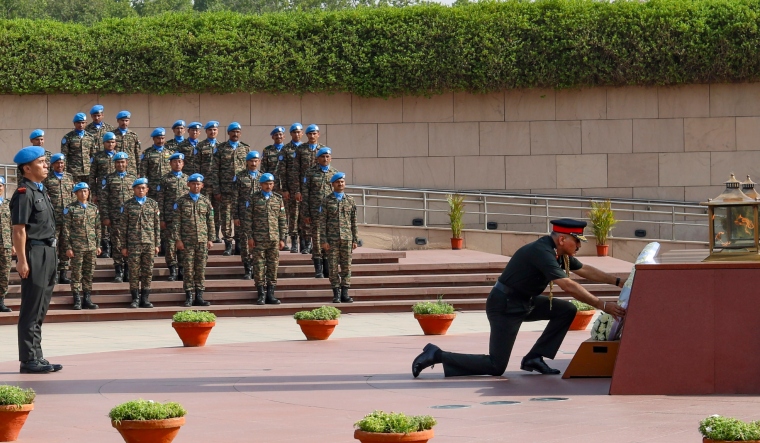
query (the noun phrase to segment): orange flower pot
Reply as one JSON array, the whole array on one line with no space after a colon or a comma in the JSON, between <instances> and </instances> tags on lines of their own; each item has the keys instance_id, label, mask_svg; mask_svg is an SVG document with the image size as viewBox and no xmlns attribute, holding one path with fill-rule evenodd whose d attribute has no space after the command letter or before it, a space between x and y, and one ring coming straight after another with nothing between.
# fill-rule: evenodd
<instances>
[{"instance_id":1,"label":"orange flower pot","mask_svg":"<svg viewBox=\"0 0 760 443\"><path fill-rule=\"evenodd\" d=\"M577 311L574 319L570 326L570 330L576 331L581 330L585 331L597 310L588 310L586 311Z\"/></svg>"},{"instance_id":2,"label":"orange flower pot","mask_svg":"<svg viewBox=\"0 0 760 443\"><path fill-rule=\"evenodd\" d=\"M451 324L456 316L455 312L454 314L414 314L414 316L418 321L425 335L445 335Z\"/></svg>"},{"instance_id":3,"label":"orange flower pot","mask_svg":"<svg viewBox=\"0 0 760 443\"><path fill-rule=\"evenodd\" d=\"M453 250L458 250L462 249L463 245L463 238L451 238L451 245Z\"/></svg>"},{"instance_id":4,"label":"orange flower pot","mask_svg":"<svg viewBox=\"0 0 760 443\"><path fill-rule=\"evenodd\" d=\"M609 245L596 245L597 252L597 256L601 257L605 257L608 255Z\"/></svg>"},{"instance_id":5,"label":"orange flower pot","mask_svg":"<svg viewBox=\"0 0 760 443\"><path fill-rule=\"evenodd\" d=\"M357 429L354 433L354 438L363 443L393 443L397 442L410 443L424 443L433 438L434 437L434 433L433 429L405 434L401 433L378 433L361 431Z\"/></svg>"},{"instance_id":6,"label":"orange flower pot","mask_svg":"<svg viewBox=\"0 0 760 443\"><path fill-rule=\"evenodd\" d=\"M309 340L327 340L333 332L339 321L337 320L297 320L297 322L308 341Z\"/></svg>"},{"instance_id":7,"label":"orange flower pot","mask_svg":"<svg viewBox=\"0 0 760 443\"><path fill-rule=\"evenodd\" d=\"M34 409L34 404L28 404L17 407L14 405L0 406L0 442L7 442L16 441L21 429L25 423L29 413Z\"/></svg>"},{"instance_id":8,"label":"orange flower pot","mask_svg":"<svg viewBox=\"0 0 760 443\"><path fill-rule=\"evenodd\" d=\"M211 329L215 326L215 322L172 322L172 326L180 337L185 347L204 347Z\"/></svg>"},{"instance_id":9,"label":"orange flower pot","mask_svg":"<svg viewBox=\"0 0 760 443\"><path fill-rule=\"evenodd\" d=\"M736 442L720 440L714 440L703 437L703 443L760 443L760 440L752 440L740 442Z\"/></svg>"},{"instance_id":10,"label":"orange flower pot","mask_svg":"<svg viewBox=\"0 0 760 443\"><path fill-rule=\"evenodd\" d=\"M162 420L124 420L120 422L112 421L112 426L117 429L126 443L171 443L174 439L179 431L181 426L185 424L185 417L179 417Z\"/></svg>"}]
</instances>

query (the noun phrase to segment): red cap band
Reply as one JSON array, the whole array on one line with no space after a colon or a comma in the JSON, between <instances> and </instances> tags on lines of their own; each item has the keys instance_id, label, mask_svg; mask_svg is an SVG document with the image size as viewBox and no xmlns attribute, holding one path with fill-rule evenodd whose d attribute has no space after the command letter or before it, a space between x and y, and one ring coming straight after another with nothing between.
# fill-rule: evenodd
<instances>
[{"instance_id":1,"label":"red cap band","mask_svg":"<svg viewBox=\"0 0 760 443\"><path fill-rule=\"evenodd\" d=\"M553 231L555 232L567 234L577 234L582 235L583 233L583 228L571 228L554 225L553 226Z\"/></svg>"}]
</instances>

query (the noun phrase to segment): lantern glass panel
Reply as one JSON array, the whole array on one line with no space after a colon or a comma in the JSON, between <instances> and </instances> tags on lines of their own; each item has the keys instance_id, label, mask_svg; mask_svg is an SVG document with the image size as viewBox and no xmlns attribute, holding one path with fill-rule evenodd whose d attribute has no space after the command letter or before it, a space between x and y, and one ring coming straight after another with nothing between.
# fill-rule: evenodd
<instances>
[{"instance_id":1,"label":"lantern glass panel","mask_svg":"<svg viewBox=\"0 0 760 443\"><path fill-rule=\"evenodd\" d=\"M714 208L714 217L713 221L714 233L714 247L726 249L754 249L754 234L755 226L754 221L753 206L749 205L737 205L735 206L718 206Z\"/></svg>"}]
</instances>

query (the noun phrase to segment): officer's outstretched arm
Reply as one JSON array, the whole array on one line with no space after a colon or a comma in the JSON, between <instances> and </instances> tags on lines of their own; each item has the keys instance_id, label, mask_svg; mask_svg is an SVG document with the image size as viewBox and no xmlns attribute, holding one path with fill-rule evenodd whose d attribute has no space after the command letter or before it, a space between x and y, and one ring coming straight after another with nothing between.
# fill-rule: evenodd
<instances>
[{"instance_id":1,"label":"officer's outstretched arm","mask_svg":"<svg viewBox=\"0 0 760 443\"><path fill-rule=\"evenodd\" d=\"M582 268L579 269L572 272L586 279L602 283L610 284L615 285L617 281L617 277L600 270L590 265L584 264Z\"/></svg>"},{"instance_id":2,"label":"officer's outstretched arm","mask_svg":"<svg viewBox=\"0 0 760 443\"><path fill-rule=\"evenodd\" d=\"M603 302L595 296L590 293L578 283L568 277L554 280L552 282L576 299L614 316L620 318L624 316L626 311L615 302Z\"/></svg>"}]
</instances>

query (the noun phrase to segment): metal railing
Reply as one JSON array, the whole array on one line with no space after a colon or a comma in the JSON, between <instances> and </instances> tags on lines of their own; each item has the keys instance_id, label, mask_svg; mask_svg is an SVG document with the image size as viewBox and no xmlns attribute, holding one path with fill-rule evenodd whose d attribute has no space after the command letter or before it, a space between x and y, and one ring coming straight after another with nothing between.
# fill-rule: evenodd
<instances>
[{"instance_id":1,"label":"metal railing","mask_svg":"<svg viewBox=\"0 0 760 443\"><path fill-rule=\"evenodd\" d=\"M13 164L0 164L0 176L5 178L6 185L4 189L4 193L3 197L6 198L14 191L18 182L18 170L17 165ZM9 186L11 188L9 191Z\"/></svg>"}]
</instances>

